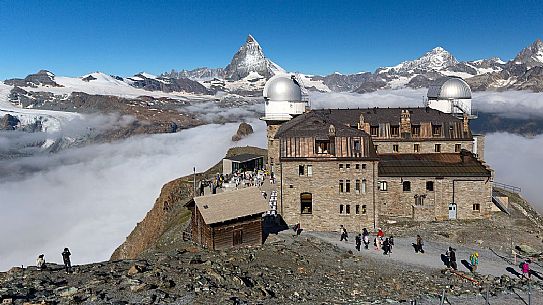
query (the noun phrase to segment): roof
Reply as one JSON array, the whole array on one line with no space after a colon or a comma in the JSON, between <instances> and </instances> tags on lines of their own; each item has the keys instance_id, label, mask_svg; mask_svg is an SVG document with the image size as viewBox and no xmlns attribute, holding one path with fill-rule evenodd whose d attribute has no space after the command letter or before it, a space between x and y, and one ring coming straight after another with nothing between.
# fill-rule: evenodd
<instances>
[{"instance_id":1,"label":"roof","mask_svg":"<svg viewBox=\"0 0 543 305\"><path fill-rule=\"evenodd\" d=\"M288 122L282 124L276 134L274 138L289 137L314 137L318 139L329 139L329 131L330 125L334 125L335 131L335 136L340 137L369 137L369 135L364 131L349 126L326 115L320 111L310 111L296 117Z\"/></svg>"},{"instance_id":2,"label":"roof","mask_svg":"<svg viewBox=\"0 0 543 305\"><path fill-rule=\"evenodd\" d=\"M491 177L491 171L481 161L477 160L471 152L462 149L461 153L441 153L419 154L379 154L380 160L378 167L379 177Z\"/></svg>"},{"instance_id":3,"label":"roof","mask_svg":"<svg viewBox=\"0 0 543 305\"><path fill-rule=\"evenodd\" d=\"M344 109L326 109L314 110L314 112L318 112L334 120L350 126L356 126L360 121L360 115L363 114L365 122L371 125L377 125L385 123L389 123L392 125L400 125L401 117L402 110L408 110L410 113L410 120L411 124L419 124L422 122L428 122L440 124L447 122L455 122L462 123L462 120L452 115L427 107L397 108L376 108Z\"/></svg>"},{"instance_id":4,"label":"roof","mask_svg":"<svg viewBox=\"0 0 543 305\"><path fill-rule=\"evenodd\" d=\"M209 225L248 216L250 216L264 213L269 209L268 204L257 187L250 187L232 191L227 191L222 193L192 198L194 199L185 206L189 206L194 203L204 219L205 223Z\"/></svg>"},{"instance_id":5,"label":"roof","mask_svg":"<svg viewBox=\"0 0 543 305\"><path fill-rule=\"evenodd\" d=\"M229 157L225 157L224 159L230 160L236 162L245 162L253 160L260 158L262 158L264 157L260 155L250 154L242 154L233 156Z\"/></svg>"},{"instance_id":6,"label":"roof","mask_svg":"<svg viewBox=\"0 0 543 305\"><path fill-rule=\"evenodd\" d=\"M471 90L469 86L462 78L458 77L451 76L447 76L438 79L433 82L429 87L427 95L428 99L471 99Z\"/></svg>"}]
</instances>

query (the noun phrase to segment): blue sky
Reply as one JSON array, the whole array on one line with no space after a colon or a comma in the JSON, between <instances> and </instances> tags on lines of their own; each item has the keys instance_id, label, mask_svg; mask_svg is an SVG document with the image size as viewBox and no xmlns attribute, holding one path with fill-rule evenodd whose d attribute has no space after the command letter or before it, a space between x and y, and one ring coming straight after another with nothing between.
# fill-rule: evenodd
<instances>
[{"instance_id":1,"label":"blue sky","mask_svg":"<svg viewBox=\"0 0 543 305\"><path fill-rule=\"evenodd\" d=\"M158 74L173 68L222 67L227 65L248 34L252 34L260 43L268 57L289 71L300 71L305 73L326 74L336 71L347 73L375 70L379 66L395 65L403 60L416 58L436 46L443 46L460 60L470 60L497 56L507 60L536 39L543 37L543 7L538 1L327 1L94 1L0 1L0 79L23 77L40 69L48 69L58 75L78 76L95 71L118 75L130 75L142 71Z\"/></svg>"}]
</instances>

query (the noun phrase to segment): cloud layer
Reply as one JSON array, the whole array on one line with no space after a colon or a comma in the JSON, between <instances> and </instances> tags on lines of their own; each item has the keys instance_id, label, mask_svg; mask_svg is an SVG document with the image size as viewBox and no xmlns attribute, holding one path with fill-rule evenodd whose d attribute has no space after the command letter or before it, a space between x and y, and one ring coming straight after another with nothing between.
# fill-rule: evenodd
<instances>
[{"instance_id":1,"label":"cloud layer","mask_svg":"<svg viewBox=\"0 0 543 305\"><path fill-rule=\"evenodd\" d=\"M237 128L237 124L207 125L173 134L151 135L135 137L117 143L90 145L83 148L69 149L56 154L1 161L15 164L17 168L33 167L33 173L20 180L3 179L0 183L2 218L0 225L0 239L2 243L0 250L0 271L12 266L33 264L38 254L43 253L49 261L61 261L60 251L65 247L71 247L75 264L108 259L113 250L118 246L152 206L163 184L173 179L191 173L193 165L199 170L205 170L223 157L228 147L246 145L265 147L265 123L251 121L256 133L238 143L231 142L230 138Z\"/></svg>"}]
</instances>

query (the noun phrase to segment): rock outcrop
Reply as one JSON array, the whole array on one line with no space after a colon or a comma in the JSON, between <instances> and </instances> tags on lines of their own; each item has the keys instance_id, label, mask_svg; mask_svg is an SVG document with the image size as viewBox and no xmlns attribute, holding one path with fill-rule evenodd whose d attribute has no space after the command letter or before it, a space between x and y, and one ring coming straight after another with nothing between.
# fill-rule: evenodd
<instances>
[{"instance_id":1,"label":"rock outcrop","mask_svg":"<svg viewBox=\"0 0 543 305\"><path fill-rule=\"evenodd\" d=\"M10 85L22 87L36 87L41 86L58 87L62 87L54 81L55 75L49 71L45 70L41 70L37 73L28 75L25 79L19 79L15 78L13 79L9 79L4 82L5 84Z\"/></svg>"},{"instance_id":2,"label":"rock outcrop","mask_svg":"<svg viewBox=\"0 0 543 305\"><path fill-rule=\"evenodd\" d=\"M15 130L18 125L20 122L18 118L9 114L7 114L0 118L0 130Z\"/></svg>"},{"instance_id":3,"label":"rock outcrop","mask_svg":"<svg viewBox=\"0 0 543 305\"><path fill-rule=\"evenodd\" d=\"M250 124L243 122L239 125L237 132L232 136L232 141L238 141L254 132L252 127Z\"/></svg>"}]
</instances>

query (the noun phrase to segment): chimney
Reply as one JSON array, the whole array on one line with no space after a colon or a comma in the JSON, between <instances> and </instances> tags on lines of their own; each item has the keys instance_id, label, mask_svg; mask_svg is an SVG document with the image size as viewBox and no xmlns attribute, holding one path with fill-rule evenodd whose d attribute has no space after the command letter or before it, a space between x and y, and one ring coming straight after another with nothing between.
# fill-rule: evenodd
<instances>
[{"instance_id":1,"label":"chimney","mask_svg":"<svg viewBox=\"0 0 543 305\"><path fill-rule=\"evenodd\" d=\"M358 129L362 129L360 130L364 129L365 121L365 119L363 113L361 113L359 119Z\"/></svg>"},{"instance_id":2,"label":"chimney","mask_svg":"<svg viewBox=\"0 0 543 305\"><path fill-rule=\"evenodd\" d=\"M401 134L411 133L411 129L410 114L409 110L402 110L401 112L400 131Z\"/></svg>"},{"instance_id":3,"label":"chimney","mask_svg":"<svg viewBox=\"0 0 543 305\"><path fill-rule=\"evenodd\" d=\"M469 121L468 116L465 112L463 115L463 132L466 133L469 131Z\"/></svg>"}]
</instances>

